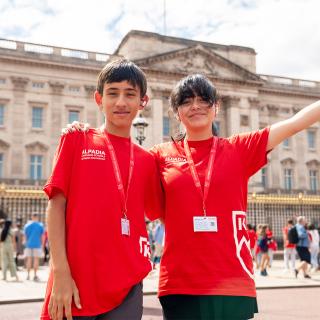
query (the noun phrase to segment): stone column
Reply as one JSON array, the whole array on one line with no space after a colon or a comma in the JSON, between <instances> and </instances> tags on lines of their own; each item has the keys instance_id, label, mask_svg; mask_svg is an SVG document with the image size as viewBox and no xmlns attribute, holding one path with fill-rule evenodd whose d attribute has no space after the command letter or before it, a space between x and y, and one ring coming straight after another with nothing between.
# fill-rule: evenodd
<instances>
[{"instance_id":1,"label":"stone column","mask_svg":"<svg viewBox=\"0 0 320 320\"><path fill-rule=\"evenodd\" d=\"M259 129L259 99L255 98L248 98L248 100L250 108L250 127L252 131L254 131ZM250 178L249 183L249 191L252 192L259 192L263 191L261 170L255 174L255 175Z\"/></svg>"},{"instance_id":2,"label":"stone column","mask_svg":"<svg viewBox=\"0 0 320 320\"><path fill-rule=\"evenodd\" d=\"M251 130L258 130L259 128L259 106L260 102L259 99L255 98L249 98L248 101L249 101L250 109L250 126Z\"/></svg>"},{"instance_id":3,"label":"stone column","mask_svg":"<svg viewBox=\"0 0 320 320\"><path fill-rule=\"evenodd\" d=\"M161 91L153 91L152 100L152 130L151 132L149 131L152 137L152 140L151 145L162 143L163 139L163 95Z\"/></svg>"},{"instance_id":4,"label":"stone column","mask_svg":"<svg viewBox=\"0 0 320 320\"><path fill-rule=\"evenodd\" d=\"M269 181L269 187L273 189L280 189L281 187L281 182L280 178L282 177L282 167L280 163L280 153L279 155L280 150L279 147L274 150L273 150L270 155L269 167L272 174L271 181ZM274 123L279 119L278 117L279 107L270 104L266 106L269 114L269 124L273 124Z\"/></svg>"},{"instance_id":5,"label":"stone column","mask_svg":"<svg viewBox=\"0 0 320 320\"><path fill-rule=\"evenodd\" d=\"M89 123L91 127L97 127L103 124L104 120L104 118L102 113L99 109L97 105L95 105L94 98L94 93L96 89L97 88L93 85L85 85L84 87L87 95L86 100L86 104L84 110L85 114L84 115L84 120Z\"/></svg>"},{"instance_id":6,"label":"stone column","mask_svg":"<svg viewBox=\"0 0 320 320\"><path fill-rule=\"evenodd\" d=\"M47 164L47 168L46 172L51 172L51 167L56 147L59 141L62 127L65 127L67 123L63 123L63 118L64 120L63 114L65 111L65 107L64 107L62 94L65 84L61 82L55 81L57 82L49 81L49 85L52 91L51 102L48 109L48 115L51 119L50 137L48 141L50 146Z\"/></svg>"},{"instance_id":7,"label":"stone column","mask_svg":"<svg viewBox=\"0 0 320 320\"><path fill-rule=\"evenodd\" d=\"M30 126L30 120L31 120L28 116L28 107L25 95L26 91L26 87L29 81L29 78L13 76L10 78L14 88L13 92L12 111L11 113L12 117L11 121L13 129L11 132L12 136L12 146L11 159L7 159L11 165L11 169L10 176L13 179L18 179L29 178L24 175L23 164L26 163L24 148L24 142L23 138L26 136L28 127Z\"/></svg>"},{"instance_id":8,"label":"stone column","mask_svg":"<svg viewBox=\"0 0 320 320\"><path fill-rule=\"evenodd\" d=\"M230 135L236 134L240 132L240 108L239 104L240 102L240 98L235 96L226 96L222 98L223 107L225 108L226 112L226 132L227 136L232 136Z\"/></svg>"}]
</instances>

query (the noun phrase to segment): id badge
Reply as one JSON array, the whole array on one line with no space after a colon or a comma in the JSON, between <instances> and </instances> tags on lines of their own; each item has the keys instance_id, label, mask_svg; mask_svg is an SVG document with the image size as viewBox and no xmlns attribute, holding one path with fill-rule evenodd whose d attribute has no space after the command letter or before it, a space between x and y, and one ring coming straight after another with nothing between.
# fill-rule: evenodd
<instances>
[{"instance_id":1,"label":"id badge","mask_svg":"<svg viewBox=\"0 0 320 320\"><path fill-rule=\"evenodd\" d=\"M129 220L125 218L121 218L121 231L122 235L124 235L129 236L130 234L130 225Z\"/></svg>"},{"instance_id":2,"label":"id badge","mask_svg":"<svg viewBox=\"0 0 320 320\"><path fill-rule=\"evenodd\" d=\"M218 231L217 224L217 217L215 217L209 216L211 217L205 216L194 216L193 218L193 222L194 232L216 232Z\"/></svg>"}]
</instances>

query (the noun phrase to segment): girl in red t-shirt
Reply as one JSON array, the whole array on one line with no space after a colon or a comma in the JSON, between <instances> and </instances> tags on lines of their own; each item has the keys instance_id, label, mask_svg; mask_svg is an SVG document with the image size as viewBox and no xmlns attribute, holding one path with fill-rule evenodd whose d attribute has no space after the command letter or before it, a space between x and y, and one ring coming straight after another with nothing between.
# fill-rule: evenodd
<instances>
[{"instance_id":1,"label":"girl in red t-shirt","mask_svg":"<svg viewBox=\"0 0 320 320\"><path fill-rule=\"evenodd\" d=\"M310 105L290 119L280 122L262 130L233 136L227 139L214 137L212 128L219 106L216 89L208 79L201 75L191 75L181 80L171 94L170 103L173 112L186 129L186 133L171 142L155 146L152 151L157 161L166 201L164 220L166 229L165 246L160 268L159 295L166 320L177 319L245 319L252 318L257 310L256 296L249 240L246 225L247 185L249 177L266 164L266 154L282 141L297 132L309 126L320 119L320 102ZM239 109L233 106L232 99L225 98L227 117L234 121L239 121ZM232 127L227 130L232 132Z\"/></svg>"}]
</instances>

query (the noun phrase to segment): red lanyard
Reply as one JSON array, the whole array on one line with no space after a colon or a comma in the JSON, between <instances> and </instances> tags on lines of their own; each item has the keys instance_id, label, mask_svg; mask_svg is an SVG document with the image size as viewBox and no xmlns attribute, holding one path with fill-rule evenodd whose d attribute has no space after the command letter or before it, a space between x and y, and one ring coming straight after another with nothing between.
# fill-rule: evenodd
<instances>
[{"instance_id":1,"label":"red lanyard","mask_svg":"<svg viewBox=\"0 0 320 320\"><path fill-rule=\"evenodd\" d=\"M126 192L125 193L124 188L120 170L115 151L113 146L108 135L108 134L105 129L103 130L102 128L104 135L105 139L110 155L111 158L114 171L115 178L117 183L117 187L119 191L122 205L122 212L125 218L127 219L127 205L128 193L132 177L134 166L134 146L130 139L130 155L129 170L127 188Z\"/></svg>"},{"instance_id":2,"label":"red lanyard","mask_svg":"<svg viewBox=\"0 0 320 320\"><path fill-rule=\"evenodd\" d=\"M211 179L213 170L213 166L216 154L217 146L218 139L215 137L213 137L213 141L210 153L209 160L207 168L205 178L204 188L203 192L202 189L199 177L195 167L194 161L193 161L190 149L188 145L187 139L185 136L184 143L184 149L188 162L191 173L194 183L200 194L202 200L204 216L206 216L206 208L205 204L208 194L209 188L211 183Z\"/></svg>"}]
</instances>

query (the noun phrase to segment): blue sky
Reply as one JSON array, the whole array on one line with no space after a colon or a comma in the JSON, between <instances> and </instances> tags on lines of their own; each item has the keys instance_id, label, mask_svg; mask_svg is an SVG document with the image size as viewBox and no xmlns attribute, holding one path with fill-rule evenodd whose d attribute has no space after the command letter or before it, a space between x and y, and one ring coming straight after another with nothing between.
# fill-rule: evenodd
<instances>
[{"instance_id":1,"label":"blue sky","mask_svg":"<svg viewBox=\"0 0 320 320\"><path fill-rule=\"evenodd\" d=\"M0 37L3 38L101 52L112 53L125 35L132 29L144 30L164 34L163 7L166 2L166 35L174 36L223 44L230 44L248 46L254 48L257 53L257 69L259 73L280 75L320 81L320 1L316 0L157 0L72 0L0 0Z\"/></svg>"}]
</instances>

